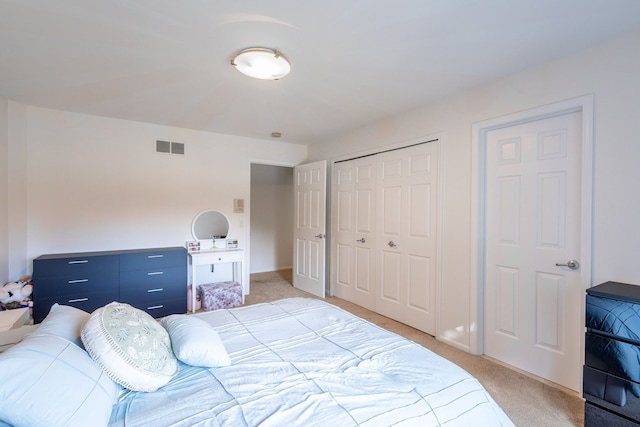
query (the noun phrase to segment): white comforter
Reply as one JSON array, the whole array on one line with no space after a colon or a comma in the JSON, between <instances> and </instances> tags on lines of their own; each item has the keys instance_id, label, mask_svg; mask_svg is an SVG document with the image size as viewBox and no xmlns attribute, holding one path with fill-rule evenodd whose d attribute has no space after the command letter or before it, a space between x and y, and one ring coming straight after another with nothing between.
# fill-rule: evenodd
<instances>
[{"instance_id":1,"label":"white comforter","mask_svg":"<svg viewBox=\"0 0 640 427\"><path fill-rule=\"evenodd\" d=\"M482 426L511 426L511 422L476 379L457 366L415 343L382 329L339 308L319 300L296 298L271 303L203 313L197 316L211 324L220 335L232 360L232 366L206 369L181 364L179 374L167 385L155 393L128 392L114 408L110 426L360 426Z\"/></svg>"}]
</instances>

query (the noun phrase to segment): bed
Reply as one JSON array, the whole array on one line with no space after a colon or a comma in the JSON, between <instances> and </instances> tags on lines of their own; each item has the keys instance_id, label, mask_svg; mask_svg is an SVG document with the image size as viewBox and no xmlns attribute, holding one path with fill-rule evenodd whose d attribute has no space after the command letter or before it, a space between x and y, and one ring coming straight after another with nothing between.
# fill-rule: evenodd
<instances>
[{"instance_id":1,"label":"bed","mask_svg":"<svg viewBox=\"0 0 640 427\"><path fill-rule=\"evenodd\" d=\"M223 347L224 356L217 367L194 366L178 360L176 375L154 392L133 391L118 385L112 391L108 385L95 386L115 401L107 408L106 424L113 427L156 426L285 426L293 425L318 426L457 426L464 425L509 426L513 424L480 383L461 368L415 343L378 327L335 306L317 299L293 298L273 302L184 316L211 324ZM29 393L14 399L16 405L28 405ZM53 338L35 330L35 336L25 340ZM12 406L0 403L0 419ZM66 341L74 339L74 332L67 331ZM97 370L95 384L105 377ZM84 403L80 407L77 419L82 420ZM67 346L75 352L79 342ZM0 373L3 365L5 352L0 357ZM0 402L7 396L0 390ZM25 410L36 410L33 403ZM174 350L176 336L171 333ZM59 419L48 413L47 419ZM89 412L97 417L97 409Z\"/></svg>"}]
</instances>

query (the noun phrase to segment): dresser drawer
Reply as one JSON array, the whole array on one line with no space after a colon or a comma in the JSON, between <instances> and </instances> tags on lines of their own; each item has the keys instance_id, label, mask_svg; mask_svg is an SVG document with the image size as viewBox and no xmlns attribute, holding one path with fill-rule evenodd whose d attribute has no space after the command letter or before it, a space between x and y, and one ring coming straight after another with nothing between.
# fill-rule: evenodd
<instances>
[{"instance_id":1,"label":"dresser drawer","mask_svg":"<svg viewBox=\"0 0 640 427\"><path fill-rule=\"evenodd\" d=\"M621 416L614 412L609 411L588 402L585 402L584 425L586 427L638 427L637 423Z\"/></svg>"},{"instance_id":2,"label":"dresser drawer","mask_svg":"<svg viewBox=\"0 0 640 427\"><path fill-rule=\"evenodd\" d=\"M617 413L634 420L636 423L640 422L640 413L638 410L640 403L640 399L635 395L640 394L640 385L631 381L625 380L584 365L583 378L583 396L588 404L592 404L609 411ZM602 424L593 424L585 422L585 425L604 425ZM606 425L618 425L616 424L603 424Z\"/></svg>"},{"instance_id":3,"label":"dresser drawer","mask_svg":"<svg viewBox=\"0 0 640 427\"><path fill-rule=\"evenodd\" d=\"M34 281L34 296L41 298L70 295L81 293L97 293L113 288L117 292L119 277L117 270L101 273L97 273L92 271L80 272L74 275L54 277L41 277Z\"/></svg>"},{"instance_id":4,"label":"dresser drawer","mask_svg":"<svg viewBox=\"0 0 640 427\"><path fill-rule=\"evenodd\" d=\"M187 277L187 270L185 265L184 267L160 268L150 270L124 271L120 272L119 280L121 292L125 291L129 288L142 288L176 284L186 285Z\"/></svg>"},{"instance_id":5,"label":"dresser drawer","mask_svg":"<svg viewBox=\"0 0 640 427\"><path fill-rule=\"evenodd\" d=\"M187 290L186 284L183 282L174 282L170 284L152 284L124 287L120 291L120 297L122 301L134 305L143 302L156 302L164 300L179 298L183 296L186 298Z\"/></svg>"},{"instance_id":6,"label":"dresser drawer","mask_svg":"<svg viewBox=\"0 0 640 427\"><path fill-rule=\"evenodd\" d=\"M78 294L62 297L58 297L44 298L34 301L33 314L34 322L39 323L45 318L54 303L71 306L85 311L89 313L111 302L118 300L118 294L117 290L108 290L97 293Z\"/></svg>"},{"instance_id":7,"label":"dresser drawer","mask_svg":"<svg viewBox=\"0 0 640 427\"><path fill-rule=\"evenodd\" d=\"M591 333L586 333L585 338L585 364L588 366L624 379L640 383L640 346L607 337ZM640 395L640 387L637 387L638 392Z\"/></svg>"},{"instance_id":8,"label":"dresser drawer","mask_svg":"<svg viewBox=\"0 0 640 427\"><path fill-rule=\"evenodd\" d=\"M34 259L33 266L33 277L34 283L46 277L75 276L85 276L90 273L93 274L101 274L119 271L119 258L117 255L99 256L81 256L75 257L58 258L56 257L41 257Z\"/></svg>"},{"instance_id":9,"label":"dresser drawer","mask_svg":"<svg viewBox=\"0 0 640 427\"><path fill-rule=\"evenodd\" d=\"M131 253L120 255L120 270L123 271L146 270L170 267L179 267L187 264L187 255L186 250L182 249L180 250L162 250L137 253Z\"/></svg>"},{"instance_id":10,"label":"dresser drawer","mask_svg":"<svg viewBox=\"0 0 640 427\"><path fill-rule=\"evenodd\" d=\"M185 296L181 298L160 302L156 303L136 304L130 304L133 306L145 311L155 318L163 317L172 314L185 314L187 309L186 296L186 291Z\"/></svg>"},{"instance_id":11,"label":"dresser drawer","mask_svg":"<svg viewBox=\"0 0 640 427\"><path fill-rule=\"evenodd\" d=\"M222 263L241 262L243 259L243 252L239 251L235 252L231 252L230 251L217 253L215 252L201 253L197 253L191 254L192 258L197 259L197 265L209 264Z\"/></svg>"}]
</instances>

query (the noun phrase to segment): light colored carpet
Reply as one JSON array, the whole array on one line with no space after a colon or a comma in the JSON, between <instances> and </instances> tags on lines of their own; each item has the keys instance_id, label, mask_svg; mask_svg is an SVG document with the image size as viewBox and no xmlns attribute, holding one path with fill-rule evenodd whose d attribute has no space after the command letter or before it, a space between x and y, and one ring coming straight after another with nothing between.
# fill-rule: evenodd
<instances>
[{"instance_id":1,"label":"light colored carpet","mask_svg":"<svg viewBox=\"0 0 640 427\"><path fill-rule=\"evenodd\" d=\"M479 380L514 423L518 427L544 427L583 426L584 402L577 394L536 379L528 375L501 365L485 357L471 355L441 342L429 335L410 327L338 298L329 297L325 300L381 327L405 337L425 347L460 366ZM293 288L291 278L291 269L273 272L253 274L251 278L251 293L245 297L245 304L254 304L292 297L315 297L303 291Z\"/></svg>"}]
</instances>

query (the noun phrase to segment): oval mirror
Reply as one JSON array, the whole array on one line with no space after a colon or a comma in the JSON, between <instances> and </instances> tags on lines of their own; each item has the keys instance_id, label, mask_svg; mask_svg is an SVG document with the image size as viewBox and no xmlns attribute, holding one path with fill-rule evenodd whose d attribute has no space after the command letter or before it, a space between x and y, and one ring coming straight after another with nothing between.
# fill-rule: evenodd
<instances>
[{"instance_id":1,"label":"oval mirror","mask_svg":"<svg viewBox=\"0 0 640 427\"><path fill-rule=\"evenodd\" d=\"M216 210L205 210L198 214L193 221L192 226L192 234L195 240L214 239L226 238L229 233L229 222L226 216L222 213Z\"/></svg>"}]
</instances>

